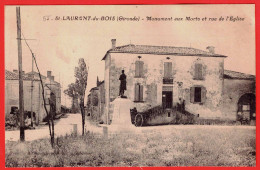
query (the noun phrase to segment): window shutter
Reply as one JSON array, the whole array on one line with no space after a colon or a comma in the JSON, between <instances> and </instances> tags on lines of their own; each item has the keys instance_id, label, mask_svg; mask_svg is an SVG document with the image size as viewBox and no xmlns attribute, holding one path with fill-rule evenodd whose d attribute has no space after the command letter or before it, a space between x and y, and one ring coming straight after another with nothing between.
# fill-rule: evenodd
<instances>
[{"instance_id":1,"label":"window shutter","mask_svg":"<svg viewBox=\"0 0 260 170\"><path fill-rule=\"evenodd\" d=\"M167 77L168 75L168 71L167 73L168 69L168 65L166 61L164 64L164 77Z\"/></svg>"},{"instance_id":2,"label":"window shutter","mask_svg":"<svg viewBox=\"0 0 260 170\"><path fill-rule=\"evenodd\" d=\"M141 76L139 74L139 61L136 61L135 64L135 76L137 77Z\"/></svg>"},{"instance_id":3,"label":"window shutter","mask_svg":"<svg viewBox=\"0 0 260 170\"><path fill-rule=\"evenodd\" d=\"M143 85L140 85L140 86L139 97L140 95L139 101L143 101Z\"/></svg>"},{"instance_id":4,"label":"window shutter","mask_svg":"<svg viewBox=\"0 0 260 170\"><path fill-rule=\"evenodd\" d=\"M194 99L195 91L195 87L191 87L190 90L190 102L193 103L194 103Z\"/></svg>"},{"instance_id":5,"label":"window shutter","mask_svg":"<svg viewBox=\"0 0 260 170\"><path fill-rule=\"evenodd\" d=\"M172 62L169 62L168 65L168 76L171 77L172 77Z\"/></svg>"},{"instance_id":6,"label":"window shutter","mask_svg":"<svg viewBox=\"0 0 260 170\"><path fill-rule=\"evenodd\" d=\"M202 79L203 78L202 75L202 64L195 64L195 77L193 78L198 79Z\"/></svg>"},{"instance_id":7,"label":"window shutter","mask_svg":"<svg viewBox=\"0 0 260 170\"><path fill-rule=\"evenodd\" d=\"M198 79L202 79L202 64L198 64Z\"/></svg>"},{"instance_id":8,"label":"window shutter","mask_svg":"<svg viewBox=\"0 0 260 170\"><path fill-rule=\"evenodd\" d=\"M143 77L143 68L144 62L143 61L139 61L139 76L142 77Z\"/></svg>"},{"instance_id":9,"label":"window shutter","mask_svg":"<svg viewBox=\"0 0 260 170\"><path fill-rule=\"evenodd\" d=\"M172 76L172 62L165 62L164 65L164 77L167 78L173 77Z\"/></svg>"},{"instance_id":10,"label":"window shutter","mask_svg":"<svg viewBox=\"0 0 260 170\"><path fill-rule=\"evenodd\" d=\"M198 79L198 64L195 64L195 74L194 78L197 79Z\"/></svg>"},{"instance_id":11,"label":"window shutter","mask_svg":"<svg viewBox=\"0 0 260 170\"><path fill-rule=\"evenodd\" d=\"M139 97L139 85L137 84L135 84L135 101L138 101Z\"/></svg>"},{"instance_id":12,"label":"window shutter","mask_svg":"<svg viewBox=\"0 0 260 170\"><path fill-rule=\"evenodd\" d=\"M201 90L201 102L204 103L205 103L206 99L206 92L207 92L205 87L202 87Z\"/></svg>"}]
</instances>

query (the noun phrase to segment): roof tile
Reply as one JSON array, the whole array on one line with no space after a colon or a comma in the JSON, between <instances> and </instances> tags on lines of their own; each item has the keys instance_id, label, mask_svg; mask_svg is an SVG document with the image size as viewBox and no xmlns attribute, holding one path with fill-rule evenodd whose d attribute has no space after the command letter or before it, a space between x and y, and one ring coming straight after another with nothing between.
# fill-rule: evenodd
<instances>
[{"instance_id":1,"label":"roof tile","mask_svg":"<svg viewBox=\"0 0 260 170\"><path fill-rule=\"evenodd\" d=\"M254 80L255 78L255 76L253 75L243 73L239 72L237 72L229 70L224 70L224 79L245 79Z\"/></svg>"},{"instance_id":2,"label":"roof tile","mask_svg":"<svg viewBox=\"0 0 260 170\"><path fill-rule=\"evenodd\" d=\"M16 73L6 70L5 71L5 80L18 80L19 79L19 75ZM28 77L25 73L23 76L23 80L32 80L32 78ZM33 79L36 80L38 79Z\"/></svg>"},{"instance_id":3,"label":"roof tile","mask_svg":"<svg viewBox=\"0 0 260 170\"><path fill-rule=\"evenodd\" d=\"M138 45L128 44L130 45L120 46L110 50L107 52L114 53L126 53L143 54L147 54L166 55L187 56L195 56L214 57L228 57L223 55L212 53L205 51L189 47L182 47L164 46L158 46L142 45ZM105 58L104 56L103 61Z\"/></svg>"}]
</instances>

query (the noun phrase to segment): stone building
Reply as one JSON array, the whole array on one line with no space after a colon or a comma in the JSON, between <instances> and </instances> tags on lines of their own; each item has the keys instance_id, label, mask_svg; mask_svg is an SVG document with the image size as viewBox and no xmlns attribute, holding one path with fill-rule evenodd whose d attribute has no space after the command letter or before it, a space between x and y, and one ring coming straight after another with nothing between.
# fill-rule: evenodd
<instances>
[{"instance_id":1,"label":"stone building","mask_svg":"<svg viewBox=\"0 0 260 170\"><path fill-rule=\"evenodd\" d=\"M98 102L99 114L100 120L98 121L103 122L107 122L107 118L105 114L104 115L105 101L105 94L104 81L103 81L99 82L99 83L97 87L98 87L98 97L99 95L98 99L99 98Z\"/></svg>"},{"instance_id":2,"label":"stone building","mask_svg":"<svg viewBox=\"0 0 260 170\"><path fill-rule=\"evenodd\" d=\"M40 81L39 74L35 72L30 72L23 75L23 81L24 103L24 110L27 111L31 111L31 110L36 113L36 124L37 124L42 121L46 117L46 113L44 109L42 94L42 87ZM11 107L18 107L19 109L19 83L18 72L17 70L13 70L13 72L6 70L5 71L5 115L7 116L9 115L11 111ZM56 98L56 113L60 113L61 111L61 90L60 85L58 82L54 81L54 77L52 76L50 71L47 72L47 78L46 76L42 76L41 75L44 86L46 103L48 104L48 98L50 97L50 93L51 91L55 94ZM47 109L49 109L49 105L47 105ZM33 88L32 85L32 79L33 81Z\"/></svg>"},{"instance_id":3,"label":"stone building","mask_svg":"<svg viewBox=\"0 0 260 170\"><path fill-rule=\"evenodd\" d=\"M225 115L225 117L229 117L228 118L233 120L238 119L238 115L241 113L247 113L248 117L252 124L255 124L256 116L256 108L255 89L256 91L255 82L255 76L238 72L231 71L229 70L225 70L224 73L224 79L223 100L223 104L222 111Z\"/></svg>"},{"instance_id":4,"label":"stone building","mask_svg":"<svg viewBox=\"0 0 260 170\"><path fill-rule=\"evenodd\" d=\"M107 119L104 113L105 101L105 94L104 85L104 81L99 82L98 80L97 83L97 87L93 87L90 91L89 95L88 96L87 106L88 110L88 115L92 117L92 119L93 119L99 122L106 122L107 120Z\"/></svg>"},{"instance_id":5,"label":"stone building","mask_svg":"<svg viewBox=\"0 0 260 170\"><path fill-rule=\"evenodd\" d=\"M193 48L187 47L157 46L139 45L132 44L116 47L116 40L112 38L112 47L105 55L102 60L105 60L105 114L111 121L113 112L113 107L112 103L119 94L119 77L123 69L127 77L127 89L125 94L133 103L139 112L159 105L163 105L170 108L176 106L180 100L185 100L185 109L191 113L198 114L200 118L209 119L235 119L236 115L234 112L225 113L222 107L224 97L229 91L224 89L229 88L224 86L224 60L227 56L216 54L212 46L207 47L205 51Z\"/></svg>"}]
</instances>

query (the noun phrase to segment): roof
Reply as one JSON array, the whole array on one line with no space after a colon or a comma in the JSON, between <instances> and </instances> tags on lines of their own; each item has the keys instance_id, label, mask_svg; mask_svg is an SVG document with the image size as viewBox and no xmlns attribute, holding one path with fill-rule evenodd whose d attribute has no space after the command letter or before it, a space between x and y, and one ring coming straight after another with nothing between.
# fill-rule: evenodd
<instances>
[{"instance_id":1,"label":"roof","mask_svg":"<svg viewBox=\"0 0 260 170\"><path fill-rule=\"evenodd\" d=\"M255 80L255 76L253 75L243 73L239 72L237 72L229 70L224 70L224 79L238 79L251 80Z\"/></svg>"},{"instance_id":2,"label":"roof","mask_svg":"<svg viewBox=\"0 0 260 170\"><path fill-rule=\"evenodd\" d=\"M164 46L156 46L144 45L140 45L128 44L130 45L120 46L113 49L111 49L106 53L123 53L142 54L148 54L163 55L167 55L186 56L194 56L213 57L228 57L223 55L207 52L209 51L205 51L189 47L184 47ZM105 55L102 60L106 59L106 55Z\"/></svg>"},{"instance_id":3,"label":"roof","mask_svg":"<svg viewBox=\"0 0 260 170\"><path fill-rule=\"evenodd\" d=\"M19 75L16 73L6 70L5 71L5 80L19 80ZM23 80L27 80L30 81L33 79L29 76L33 73L31 72L27 73L23 75ZM36 72L33 72L34 75L38 75L36 76L34 76L33 80L36 81L40 81L40 78L37 76L40 75ZM48 77L41 75L43 79L45 79ZM55 81L52 81L55 83L59 85L61 84Z\"/></svg>"},{"instance_id":4,"label":"roof","mask_svg":"<svg viewBox=\"0 0 260 170\"><path fill-rule=\"evenodd\" d=\"M97 87L98 87L104 83L104 79L103 81L99 82Z\"/></svg>"},{"instance_id":5,"label":"roof","mask_svg":"<svg viewBox=\"0 0 260 170\"><path fill-rule=\"evenodd\" d=\"M34 76L38 76L34 78L38 78L39 74L39 73L34 71L32 72L32 71L27 73L24 75L29 76L33 74ZM46 79L48 77L41 75L41 78Z\"/></svg>"},{"instance_id":6,"label":"roof","mask_svg":"<svg viewBox=\"0 0 260 170\"><path fill-rule=\"evenodd\" d=\"M24 75L28 77L33 74L34 75L34 79L39 80L40 80L39 75L39 73L34 71L33 72L29 72ZM42 80L43 79L47 79L47 77L43 75L41 75ZM60 85L60 83L54 80L53 81L53 82Z\"/></svg>"},{"instance_id":7,"label":"roof","mask_svg":"<svg viewBox=\"0 0 260 170\"><path fill-rule=\"evenodd\" d=\"M5 71L5 80L18 80L19 79L19 75L13 72L6 70ZM28 77L23 75L23 80L32 80L32 78ZM34 80L36 80L35 78Z\"/></svg>"}]
</instances>

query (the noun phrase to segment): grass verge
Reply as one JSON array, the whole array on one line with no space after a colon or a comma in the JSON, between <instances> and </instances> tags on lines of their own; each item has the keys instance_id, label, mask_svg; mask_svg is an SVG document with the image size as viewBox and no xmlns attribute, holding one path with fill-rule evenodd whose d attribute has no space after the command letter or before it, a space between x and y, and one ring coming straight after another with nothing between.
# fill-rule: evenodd
<instances>
[{"instance_id":1,"label":"grass verge","mask_svg":"<svg viewBox=\"0 0 260 170\"><path fill-rule=\"evenodd\" d=\"M97 135L88 133L84 136L80 136L76 137L69 135L56 139L56 145L54 149L50 145L49 139L45 139L22 143L16 142L6 142L5 157L6 167L67 167L82 166L86 167L101 166L154 166L256 166L255 147L255 128L241 128L237 127L221 128L211 126L199 127L193 126L182 128L181 127L164 130L159 130L155 128L149 128L138 134L118 134L110 135L108 139Z\"/></svg>"}]
</instances>

